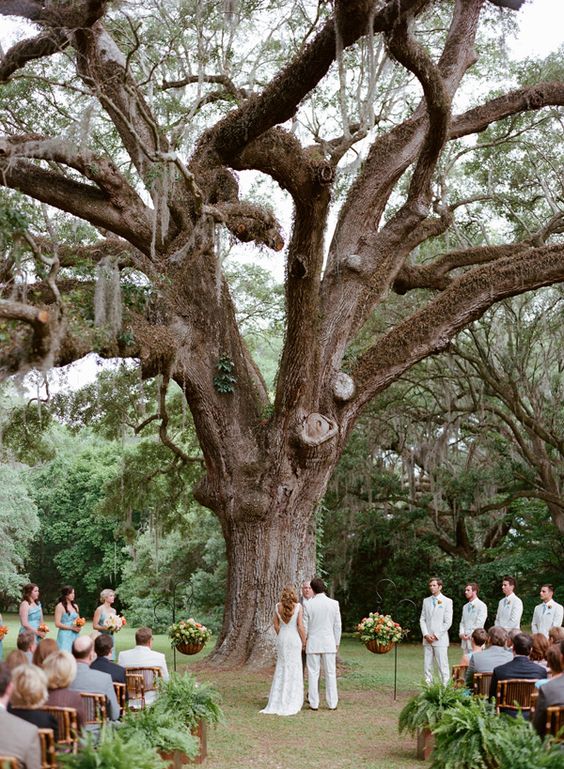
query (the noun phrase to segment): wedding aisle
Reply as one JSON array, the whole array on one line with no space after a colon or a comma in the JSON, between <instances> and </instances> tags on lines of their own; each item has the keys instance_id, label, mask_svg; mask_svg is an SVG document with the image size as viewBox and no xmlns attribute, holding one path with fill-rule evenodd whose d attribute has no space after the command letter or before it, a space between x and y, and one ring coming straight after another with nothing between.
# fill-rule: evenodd
<instances>
[{"instance_id":1,"label":"wedding aisle","mask_svg":"<svg viewBox=\"0 0 564 769\"><path fill-rule=\"evenodd\" d=\"M414 739L398 735L397 726L399 712L420 680L422 668L422 651L419 645L404 644L400 647L398 661L398 701L393 702L393 654L371 655L357 639L345 638L341 646L341 658L346 665L341 668L339 680L340 705L335 712L324 709L324 693L319 711L315 712L305 708L297 716L281 717L258 714L268 698L271 675L245 672L215 673L208 670L199 673L200 677L213 682L222 694L226 723L211 731L208 740L207 769L356 769L413 769L417 764Z\"/></svg>"}]
</instances>

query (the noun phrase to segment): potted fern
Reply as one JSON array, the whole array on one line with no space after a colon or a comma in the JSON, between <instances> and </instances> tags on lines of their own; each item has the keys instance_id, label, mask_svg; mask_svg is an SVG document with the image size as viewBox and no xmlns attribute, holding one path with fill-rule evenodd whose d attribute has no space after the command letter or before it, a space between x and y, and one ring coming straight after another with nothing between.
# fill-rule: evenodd
<instances>
[{"instance_id":1,"label":"potted fern","mask_svg":"<svg viewBox=\"0 0 564 769\"><path fill-rule=\"evenodd\" d=\"M471 697L466 705L459 703L444 713L442 720L434 730L435 742L432 769L559 769L562 765L562 750L550 739L543 742L530 724L521 717L514 718L496 714L495 705L481 697Z\"/></svg>"},{"instance_id":2,"label":"potted fern","mask_svg":"<svg viewBox=\"0 0 564 769\"><path fill-rule=\"evenodd\" d=\"M134 740L126 739L116 730L105 727L101 732L97 740L91 734L81 741L78 754L58 754L57 759L60 766L69 769L133 769L167 769L167 765L159 755L155 749Z\"/></svg>"},{"instance_id":3,"label":"potted fern","mask_svg":"<svg viewBox=\"0 0 564 769\"><path fill-rule=\"evenodd\" d=\"M173 767L196 758L199 753L200 745L198 740L178 715L174 712L166 713L153 707L148 707L142 710L128 713L124 716L120 730L120 735L125 739L133 741L138 744L157 750L162 759L168 762Z\"/></svg>"},{"instance_id":4,"label":"potted fern","mask_svg":"<svg viewBox=\"0 0 564 769\"><path fill-rule=\"evenodd\" d=\"M408 702L401 711L398 724L400 733L406 731L413 736L417 735L417 757L421 759L427 759L431 754L433 747L432 731L440 723L444 713L458 704L463 706L467 704L470 698L468 693L459 688L455 688L451 682L446 685L439 682L421 684L421 691Z\"/></svg>"},{"instance_id":5,"label":"potted fern","mask_svg":"<svg viewBox=\"0 0 564 769\"><path fill-rule=\"evenodd\" d=\"M200 764L207 755L207 729L210 724L217 724L223 720L223 714L220 704L220 696L216 689L210 684L197 682L195 678L187 672L183 674L172 674L168 681L159 680L159 695L152 709L157 713L168 714L173 713L199 741L199 754L193 761Z\"/></svg>"}]
</instances>

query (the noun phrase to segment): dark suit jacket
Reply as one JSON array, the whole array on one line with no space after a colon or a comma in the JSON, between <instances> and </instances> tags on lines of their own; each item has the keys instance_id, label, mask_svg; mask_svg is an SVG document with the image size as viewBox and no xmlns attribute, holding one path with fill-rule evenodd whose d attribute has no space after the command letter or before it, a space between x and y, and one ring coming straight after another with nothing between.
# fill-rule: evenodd
<instances>
[{"instance_id":1,"label":"dark suit jacket","mask_svg":"<svg viewBox=\"0 0 564 769\"><path fill-rule=\"evenodd\" d=\"M509 662L494 668L492 678L489 695L491 697L496 697L498 681L513 679L542 679L547 678L547 669L533 662L527 657L523 655L517 655Z\"/></svg>"},{"instance_id":2,"label":"dark suit jacket","mask_svg":"<svg viewBox=\"0 0 564 769\"><path fill-rule=\"evenodd\" d=\"M542 685L539 689L539 693L534 715L533 723L537 731L541 736L545 734L546 720L546 709L550 706L564 706L564 677L562 675Z\"/></svg>"},{"instance_id":3,"label":"dark suit jacket","mask_svg":"<svg viewBox=\"0 0 564 769\"><path fill-rule=\"evenodd\" d=\"M121 666L111 661L104 657L98 657L90 664L90 669L97 670L109 674L111 677L113 682L126 684L125 673L125 669Z\"/></svg>"},{"instance_id":4,"label":"dark suit jacket","mask_svg":"<svg viewBox=\"0 0 564 769\"><path fill-rule=\"evenodd\" d=\"M58 726L56 718L52 715L46 712L39 710L23 708L13 708L10 704L8 707L8 712L15 716L24 720L34 725L39 728L53 729L55 740L58 740Z\"/></svg>"}]
</instances>

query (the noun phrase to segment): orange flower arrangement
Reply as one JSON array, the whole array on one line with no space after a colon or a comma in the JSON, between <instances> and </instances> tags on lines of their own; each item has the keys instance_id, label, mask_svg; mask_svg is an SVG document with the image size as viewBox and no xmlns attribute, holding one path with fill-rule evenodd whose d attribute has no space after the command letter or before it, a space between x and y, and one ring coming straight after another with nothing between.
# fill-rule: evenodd
<instances>
[{"instance_id":1,"label":"orange flower arrangement","mask_svg":"<svg viewBox=\"0 0 564 769\"><path fill-rule=\"evenodd\" d=\"M50 632L49 627L45 624L43 623L39 625L38 630L46 634Z\"/></svg>"},{"instance_id":2,"label":"orange flower arrangement","mask_svg":"<svg viewBox=\"0 0 564 769\"><path fill-rule=\"evenodd\" d=\"M85 618L79 617L74 620L73 625L80 628L83 627L86 621Z\"/></svg>"},{"instance_id":3,"label":"orange flower arrangement","mask_svg":"<svg viewBox=\"0 0 564 769\"><path fill-rule=\"evenodd\" d=\"M8 632L9 628L8 627L4 625L0 625L0 640L2 640Z\"/></svg>"}]
</instances>

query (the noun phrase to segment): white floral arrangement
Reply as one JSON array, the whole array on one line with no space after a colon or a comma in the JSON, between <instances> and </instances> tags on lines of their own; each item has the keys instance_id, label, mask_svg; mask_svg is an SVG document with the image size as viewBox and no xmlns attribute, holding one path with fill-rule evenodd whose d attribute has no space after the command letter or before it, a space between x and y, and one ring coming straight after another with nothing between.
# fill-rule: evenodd
<instances>
[{"instance_id":1,"label":"white floral arrangement","mask_svg":"<svg viewBox=\"0 0 564 769\"><path fill-rule=\"evenodd\" d=\"M126 625L126 618L117 614L112 614L105 618L103 626L105 631L110 634L114 634L120 631L122 627Z\"/></svg>"}]
</instances>

